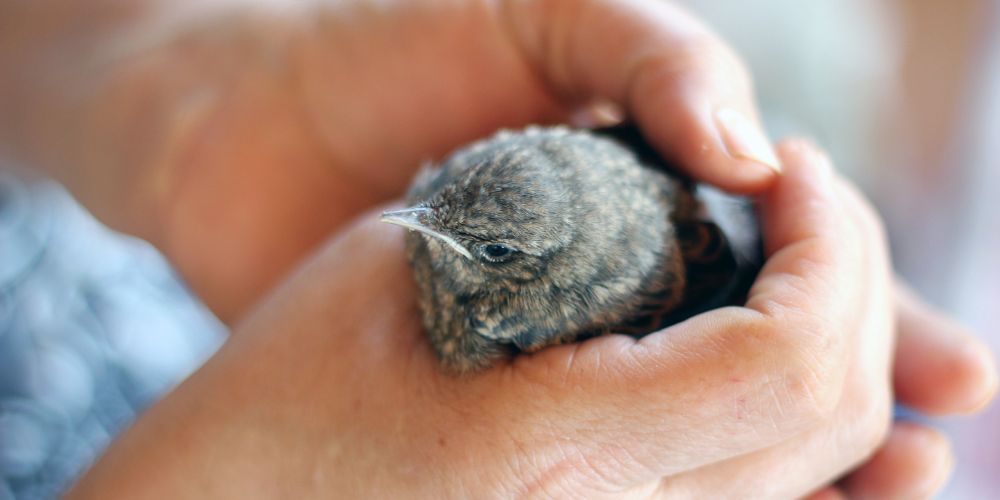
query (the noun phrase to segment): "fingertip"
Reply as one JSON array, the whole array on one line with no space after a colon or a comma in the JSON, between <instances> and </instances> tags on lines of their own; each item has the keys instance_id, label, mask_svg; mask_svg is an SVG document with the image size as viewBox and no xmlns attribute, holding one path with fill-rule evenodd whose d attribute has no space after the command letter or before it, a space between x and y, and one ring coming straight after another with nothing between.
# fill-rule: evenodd
<instances>
[{"instance_id":1,"label":"fingertip","mask_svg":"<svg viewBox=\"0 0 1000 500\"><path fill-rule=\"evenodd\" d=\"M632 76L623 95L625 108L664 156L676 162L683 170L696 179L733 193L744 194L760 193L770 187L780 175L781 165L773 144L759 121L749 75L735 56L712 37L699 42L688 41L680 45L694 46L669 57L665 55L641 57L629 72Z\"/></svg>"},{"instance_id":2,"label":"fingertip","mask_svg":"<svg viewBox=\"0 0 1000 500\"><path fill-rule=\"evenodd\" d=\"M949 438L938 430L919 424L907 422L900 422L895 425L896 440L908 442L904 445L910 448L905 454L909 459L918 463L918 467L914 467L917 476L906 482L912 497L922 497L929 498L944 487L954 468L955 462L954 453Z\"/></svg>"},{"instance_id":3,"label":"fingertip","mask_svg":"<svg viewBox=\"0 0 1000 500\"><path fill-rule=\"evenodd\" d=\"M748 118L746 114L729 107L722 107L715 112L715 120L729 155L736 159L748 160L758 165L764 166L779 174L781 173L781 166L773 146L760 125Z\"/></svg>"},{"instance_id":4,"label":"fingertip","mask_svg":"<svg viewBox=\"0 0 1000 500\"><path fill-rule=\"evenodd\" d=\"M844 490L850 498L929 498L943 487L953 468L954 459L949 440L938 431L923 425L907 422L897 422L894 426L882 448L867 462L847 477L843 482Z\"/></svg>"},{"instance_id":5,"label":"fingertip","mask_svg":"<svg viewBox=\"0 0 1000 500\"><path fill-rule=\"evenodd\" d=\"M977 339L971 338L963 344L952 368L954 375L956 387L965 390L957 390L952 405L954 413L965 414L972 414L980 412L992 402L996 395L1000 384L997 372L996 360L987 346Z\"/></svg>"},{"instance_id":6,"label":"fingertip","mask_svg":"<svg viewBox=\"0 0 1000 500\"><path fill-rule=\"evenodd\" d=\"M997 361L994 355L991 352L987 354L986 368L991 375L990 382L986 391L984 391L986 395L982 404L982 408L988 405L993 401L1000 390L1000 374L998 374Z\"/></svg>"},{"instance_id":7,"label":"fingertip","mask_svg":"<svg viewBox=\"0 0 1000 500\"><path fill-rule=\"evenodd\" d=\"M780 176L780 162L770 143L762 134L745 131L752 128L747 118L728 118L741 124L734 127L744 130L743 134L750 138L737 138L734 132L728 132L719 125L719 119L713 115L712 107L701 99L672 94L670 98L676 101L644 107L637 111L637 120L652 144L667 158L671 159L683 170L697 180L710 184L728 192L739 194L753 194L760 193L771 187ZM670 119L665 118L661 113L654 113L653 109L670 109ZM730 108L723 108L723 116L737 113Z\"/></svg>"},{"instance_id":8,"label":"fingertip","mask_svg":"<svg viewBox=\"0 0 1000 500\"><path fill-rule=\"evenodd\" d=\"M897 287L899 336L894 374L894 383L898 397L904 404L929 415L971 414L979 412L994 399L1000 385L996 361L989 347L960 325L933 309L906 289Z\"/></svg>"}]
</instances>

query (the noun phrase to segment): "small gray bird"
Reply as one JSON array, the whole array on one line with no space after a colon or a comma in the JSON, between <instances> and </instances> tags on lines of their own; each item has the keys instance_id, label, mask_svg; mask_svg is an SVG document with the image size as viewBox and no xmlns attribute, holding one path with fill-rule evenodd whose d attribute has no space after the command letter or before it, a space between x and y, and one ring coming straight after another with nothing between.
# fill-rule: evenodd
<instances>
[{"instance_id":1,"label":"small gray bird","mask_svg":"<svg viewBox=\"0 0 1000 500\"><path fill-rule=\"evenodd\" d=\"M746 272L717 224L702 219L704 210L690 181L667 173L656 156L633 127L620 127L596 133L560 127L531 127L519 132L504 131L454 152L437 168L426 168L416 176L408 197L411 208L382 213L382 221L410 228L406 246L418 287L423 324L444 367L451 372L477 371L519 351L532 352L546 346L610 332L642 335L746 293Z\"/></svg>"}]
</instances>

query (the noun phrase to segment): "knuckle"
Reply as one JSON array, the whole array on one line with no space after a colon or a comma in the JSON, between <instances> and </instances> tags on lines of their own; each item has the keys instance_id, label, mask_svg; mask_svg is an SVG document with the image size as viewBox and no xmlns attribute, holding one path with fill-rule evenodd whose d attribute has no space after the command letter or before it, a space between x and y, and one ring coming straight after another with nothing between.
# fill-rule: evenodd
<instances>
[{"instance_id":1,"label":"knuckle","mask_svg":"<svg viewBox=\"0 0 1000 500\"><path fill-rule=\"evenodd\" d=\"M780 367L785 405L784 413L809 421L825 421L835 413L843 395L845 383L845 364L839 344L839 337L829 324L821 318L810 318L806 320L777 321L775 326L768 329L772 340L772 347Z\"/></svg>"},{"instance_id":2,"label":"knuckle","mask_svg":"<svg viewBox=\"0 0 1000 500\"><path fill-rule=\"evenodd\" d=\"M802 420L816 422L826 421L834 415L841 400L843 384L832 370L828 367L799 362L785 379L785 390L789 396L790 404L785 413L793 415Z\"/></svg>"}]
</instances>

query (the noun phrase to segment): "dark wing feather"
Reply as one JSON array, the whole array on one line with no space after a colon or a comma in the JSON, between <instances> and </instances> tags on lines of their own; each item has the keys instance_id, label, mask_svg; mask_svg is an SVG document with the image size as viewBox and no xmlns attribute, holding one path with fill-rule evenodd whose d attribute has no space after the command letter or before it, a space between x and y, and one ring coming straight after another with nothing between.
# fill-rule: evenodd
<instances>
[{"instance_id":1,"label":"dark wing feather","mask_svg":"<svg viewBox=\"0 0 1000 500\"><path fill-rule=\"evenodd\" d=\"M636 318L612 330L619 332L640 335L652 332L710 310L731 305L742 305L753 282L763 263L759 230L749 200L698 186L698 200L689 207L678 207L673 218L685 262L686 282L683 302L677 307L663 306L670 303L669 291L647 294ZM637 127L629 123L598 129L595 133L615 140L631 149L644 164L672 176L681 183L680 194L692 193L696 189L692 180L675 167L664 161L657 151L646 141Z\"/></svg>"}]
</instances>

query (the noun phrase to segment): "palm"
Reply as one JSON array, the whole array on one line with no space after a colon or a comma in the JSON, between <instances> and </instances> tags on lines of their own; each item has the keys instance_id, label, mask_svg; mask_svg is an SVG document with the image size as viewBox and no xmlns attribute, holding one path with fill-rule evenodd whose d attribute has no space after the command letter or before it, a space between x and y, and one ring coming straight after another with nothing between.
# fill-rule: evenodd
<instances>
[{"instance_id":1,"label":"palm","mask_svg":"<svg viewBox=\"0 0 1000 500\"><path fill-rule=\"evenodd\" d=\"M254 390L253 405L285 407L295 414L294 435L312 443L328 440L327 429L338 429L337 442L347 453L331 454L319 468L330 471L350 470L364 481L356 493L339 489L344 496L361 496L375 484L404 486L406 491L383 490L387 496L432 496L438 491L496 492L501 496L523 496L525 491L544 490L556 484L580 496L595 488L617 489L639 480L589 470L599 460L583 458L590 453L603 456L611 446L593 431L589 411L601 407L609 372L605 364L634 343L620 336L604 337L580 344L558 346L534 355L500 363L497 368L464 378L444 375L422 331L399 229L368 219L342 233L311 260L244 325L246 330L224 348L239 351L239 355L219 355L209 363L230 365L223 371L238 373L242 384ZM274 403L288 391L290 379L315 404L304 411L300 401ZM555 420L539 401L549 401L557 393L562 420ZM658 481L645 474L639 491L652 491ZM516 469L511 457L533 464L529 469ZM358 453L381 457L380 461L357 461ZM406 471L406 482L398 483L398 471ZM280 312L290 307L298 311L291 317ZM615 444L622 447L626 437L616 436ZM372 321L371 311L380 311L378 321ZM592 387L585 392L571 387Z\"/></svg>"},{"instance_id":2,"label":"palm","mask_svg":"<svg viewBox=\"0 0 1000 500\"><path fill-rule=\"evenodd\" d=\"M168 253L198 292L224 318L233 319L315 245L365 209L401 194L418 165L493 129L560 117L560 113L484 6L476 3L420 8L437 10L432 17L398 8L391 15L361 13L364 19L328 14L309 29L295 24L285 64L266 66L255 60L223 102L192 153L168 220Z\"/></svg>"}]
</instances>

